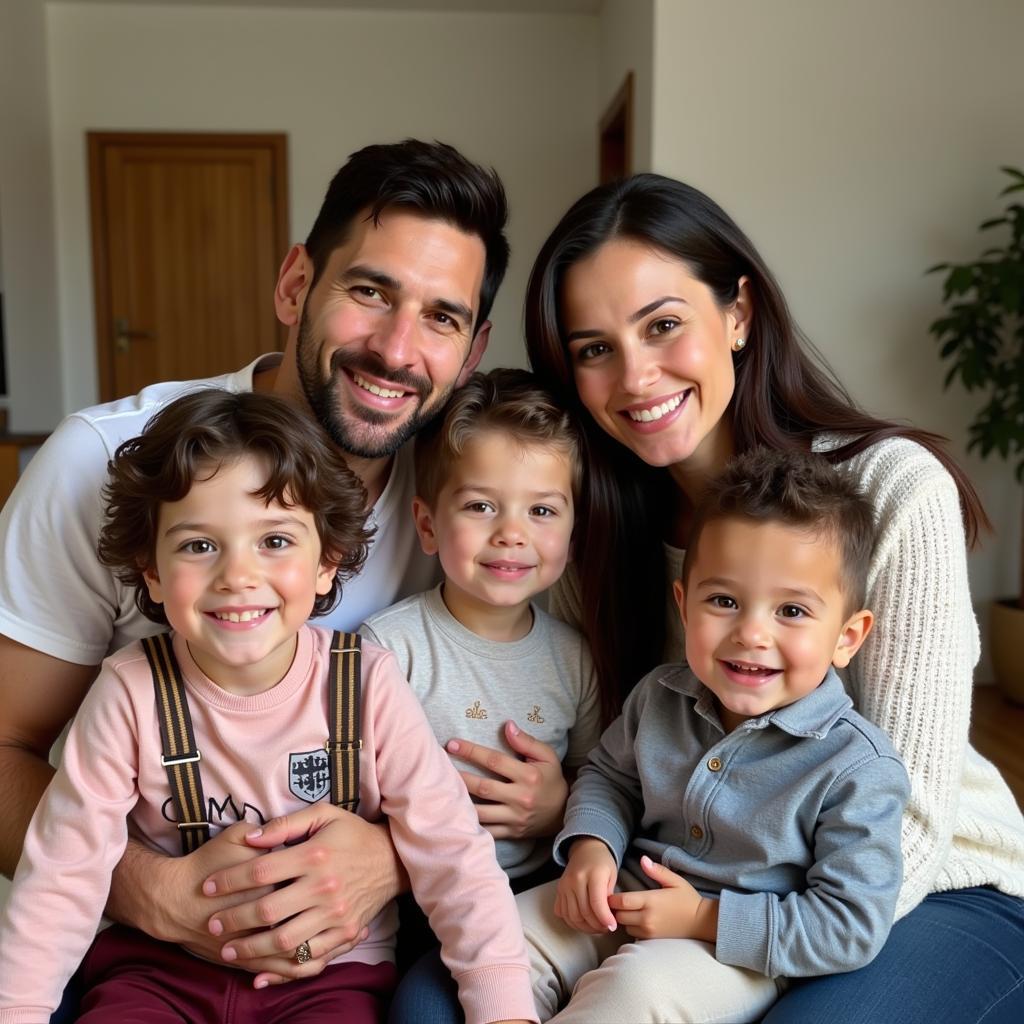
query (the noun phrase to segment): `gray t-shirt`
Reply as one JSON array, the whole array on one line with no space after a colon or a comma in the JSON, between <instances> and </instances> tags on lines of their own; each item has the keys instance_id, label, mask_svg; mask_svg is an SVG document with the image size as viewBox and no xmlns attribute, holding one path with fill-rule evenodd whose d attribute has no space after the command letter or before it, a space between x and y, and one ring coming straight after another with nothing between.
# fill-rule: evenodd
<instances>
[{"instance_id":1,"label":"gray t-shirt","mask_svg":"<svg viewBox=\"0 0 1024 1024\"><path fill-rule=\"evenodd\" d=\"M588 646L578 632L531 604L535 621L529 633L519 641L499 642L481 638L458 622L448 611L438 587L405 600L369 618L359 630L369 640L393 651L420 701L440 743L459 737L513 754L504 737L503 724L510 719L534 737L550 745L568 769L581 766L600 736L600 701ZM543 864L549 858L549 840L496 840L497 858L510 877L521 877ZM455 760L459 768L486 774L468 763Z\"/></svg>"}]
</instances>

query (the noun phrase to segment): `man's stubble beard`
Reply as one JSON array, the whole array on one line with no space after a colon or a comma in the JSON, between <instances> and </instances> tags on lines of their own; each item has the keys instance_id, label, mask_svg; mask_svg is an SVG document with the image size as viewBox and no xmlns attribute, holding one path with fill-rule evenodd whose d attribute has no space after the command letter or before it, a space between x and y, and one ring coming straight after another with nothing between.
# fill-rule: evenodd
<instances>
[{"instance_id":1,"label":"man's stubble beard","mask_svg":"<svg viewBox=\"0 0 1024 1024\"><path fill-rule=\"evenodd\" d=\"M301 314L297 342L297 369L303 392L315 418L342 452L359 458L376 459L391 456L441 411L455 388L454 380L432 403L424 404L432 389L430 381L406 371L391 371L384 369L376 359L352 356L340 349L332 355L330 377L323 379L318 360L318 345L312 336L305 308ZM380 378L417 394L419 404L411 417L394 427L390 434L354 430L352 420L363 426L386 426L393 418L388 413L362 408L358 414L349 412L347 420L337 396L336 378L344 368Z\"/></svg>"}]
</instances>

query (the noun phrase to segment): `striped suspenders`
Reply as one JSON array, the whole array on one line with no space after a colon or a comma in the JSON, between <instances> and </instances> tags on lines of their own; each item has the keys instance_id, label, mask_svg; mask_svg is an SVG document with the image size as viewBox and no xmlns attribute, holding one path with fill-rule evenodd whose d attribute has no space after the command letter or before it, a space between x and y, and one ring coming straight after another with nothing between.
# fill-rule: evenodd
<instances>
[{"instance_id":1,"label":"striped suspenders","mask_svg":"<svg viewBox=\"0 0 1024 1024\"><path fill-rule=\"evenodd\" d=\"M358 633L343 633L336 631L332 639L329 678L329 735L327 747L331 777L331 802L354 813L359 803L359 753L362 747L360 718L361 638Z\"/></svg>"},{"instance_id":2,"label":"striped suspenders","mask_svg":"<svg viewBox=\"0 0 1024 1024\"><path fill-rule=\"evenodd\" d=\"M165 633L145 638L143 645L151 670L155 690L163 753L161 761L167 772L175 807L183 854L191 853L210 838L209 824L206 818L206 804L199 770L200 752L196 747L185 689L180 670L172 649L170 634Z\"/></svg>"},{"instance_id":3,"label":"striped suspenders","mask_svg":"<svg viewBox=\"0 0 1024 1024\"><path fill-rule=\"evenodd\" d=\"M199 766L202 754L196 746L183 678L172 648L170 635L165 633L142 639L142 644L151 668L161 733L162 754L161 761L167 772L184 854L191 853L211 837ZM335 631L331 642L329 677L329 736L324 746L328 755L331 778L331 802L355 812L359 798L360 704L360 635Z\"/></svg>"}]
</instances>

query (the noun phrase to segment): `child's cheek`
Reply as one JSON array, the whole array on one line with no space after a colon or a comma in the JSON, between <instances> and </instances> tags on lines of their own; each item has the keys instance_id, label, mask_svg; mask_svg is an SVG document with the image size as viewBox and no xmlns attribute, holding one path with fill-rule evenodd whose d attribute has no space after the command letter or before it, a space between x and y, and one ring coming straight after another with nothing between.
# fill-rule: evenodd
<instances>
[{"instance_id":1,"label":"child's cheek","mask_svg":"<svg viewBox=\"0 0 1024 1024\"><path fill-rule=\"evenodd\" d=\"M699 615L690 617L689 627L686 631L686 640L685 647L687 661L691 668L698 676L706 675L706 668L713 659L713 653L715 645L713 628L705 616Z\"/></svg>"},{"instance_id":2,"label":"child's cheek","mask_svg":"<svg viewBox=\"0 0 1024 1024\"><path fill-rule=\"evenodd\" d=\"M280 566L275 574L274 583L283 596L295 595L299 597L312 587L315 588L316 566L302 562L296 561Z\"/></svg>"}]
</instances>

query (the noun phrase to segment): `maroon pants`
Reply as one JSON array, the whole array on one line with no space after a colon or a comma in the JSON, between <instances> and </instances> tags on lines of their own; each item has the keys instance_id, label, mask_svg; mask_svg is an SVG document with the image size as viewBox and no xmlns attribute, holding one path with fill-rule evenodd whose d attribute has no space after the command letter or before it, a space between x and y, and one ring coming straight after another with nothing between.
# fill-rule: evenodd
<instances>
[{"instance_id":1,"label":"maroon pants","mask_svg":"<svg viewBox=\"0 0 1024 1024\"><path fill-rule=\"evenodd\" d=\"M137 931L115 925L98 935L82 963L81 975L85 991L80 1004L79 1024L292 1024L378 1024L396 983L396 970L392 964L345 963L326 967L319 976L257 990L252 988L252 974L198 959L175 945L156 941Z\"/></svg>"}]
</instances>

